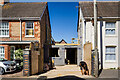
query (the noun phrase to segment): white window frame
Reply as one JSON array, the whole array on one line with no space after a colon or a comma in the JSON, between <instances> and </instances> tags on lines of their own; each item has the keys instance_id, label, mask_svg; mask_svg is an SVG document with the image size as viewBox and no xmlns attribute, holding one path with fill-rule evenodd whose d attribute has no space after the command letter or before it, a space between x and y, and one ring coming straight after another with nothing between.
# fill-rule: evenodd
<instances>
[{"instance_id":1,"label":"white window frame","mask_svg":"<svg viewBox=\"0 0 120 80\"><path fill-rule=\"evenodd\" d=\"M2 27L0 28L1 32L0 33L1 33L0 37L9 37L9 22L1 22L0 26L2 26L3 23L8 23L8 28L5 28L5 29ZM7 31L8 29L8 35L2 35L2 30L6 31L5 30Z\"/></svg>"},{"instance_id":2,"label":"white window frame","mask_svg":"<svg viewBox=\"0 0 120 80\"><path fill-rule=\"evenodd\" d=\"M115 36L116 34L116 22L106 22L105 25L105 35L108 36ZM106 28L107 23L114 23L115 25L115 27L113 28ZM110 30L114 29L115 30L115 34L106 34L106 30L109 29Z\"/></svg>"},{"instance_id":3,"label":"white window frame","mask_svg":"<svg viewBox=\"0 0 120 80\"><path fill-rule=\"evenodd\" d=\"M34 22L33 21L29 21L25 23L25 33L25 37L34 37L34 35L26 35L26 30L28 30L26 27L27 27L27 23L30 23L28 22L33 23L33 33L34 31ZM32 28L31 27L31 29L32 29ZM34 32L34 34L35 34L35 33Z\"/></svg>"},{"instance_id":4,"label":"white window frame","mask_svg":"<svg viewBox=\"0 0 120 80\"><path fill-rule=\"evenodd\" d=\"M105 62L116 62L116 57L117 59L116 54L116 46L106 46L105 49ZM106 60L106 54L115 54L115 60ZM115 48L115 52L106 52L107 47L114 47Z\"/></svg>"},{"instance_id":5,"label":"white window frame","mask_svg":"<svg viewBox=\"0 0 120 80\"><path fill-rule=\"evenodd\" d=\"M4 48L4 53L2 53L1 54L1 49L0 52L0 57L1 55L2 54L4 54L4 58L5 58L5 48L4 46L0 46L0 48Z\"/></svg>"}]
</instances>

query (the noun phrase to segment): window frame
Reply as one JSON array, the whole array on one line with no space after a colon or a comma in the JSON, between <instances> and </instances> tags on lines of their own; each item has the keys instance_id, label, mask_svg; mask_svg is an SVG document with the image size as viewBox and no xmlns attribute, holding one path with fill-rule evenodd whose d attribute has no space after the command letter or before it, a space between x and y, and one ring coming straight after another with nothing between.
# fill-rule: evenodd
<instances>
[{"instance_id":1,"label":"window frame","mask_svg":"<svg viewBox=\"0 0 120 80\"><path fill-rule=\"evenodd\" d=\"M4 48L4 53L0 53L0 55L3 54L4 54L4 60L5 58L5 47L4 46L0 46L0 48Z\"/></svg>"},{"instance_id":2,"label":"window frame","mask_svg":"<svg viewBox=\"0 0 120 80\"><path fill-rule=\"evenodd\" d=\"M2 35L2 32L1 33L0 37L9 37L10 30L9 29L9 22L5 21L2 21L0 25L2 25L4 23L8 23L8 29L1 28L0 27L1 31L3 30L1 29L5 30L3 31L8 30L8 35Z\"/></svg>"},{"instance_id":3,"label":"window frame","mask_svg":"<svg viewBox=\"0 0 120 80\"><path fill-rule=\"evenodd\" d=\"M116 57L117 59L116 54L116 46L106 46L105 49L105 62L116 62ZM106 54L114 54L115 56L115 60L106 60ZM106 52L107 47L112 47L110 48L114 47L115 48L115 52Z\"/></svg>"},{"instance_id":4,"label":"window frame","mask_svg":"<svg viewBox=\"0 0 120 80\"><path fill-rule=\"evenodd\" d=\"M35 35L34 30L34 22L32 21L28 21L26 22L25 23L25 37L34 37L34 35L26 35L26 30L30 30L28 29L27 28L27 23L33 23L33 32ZM31 27L31 29L32 29L32 28Z\"/></svg>"},{"instance_id":5,"label":"window frame","mask_svg":"<svg viewBox=\"0 0 120 80\"><path fill-rule=\"evenodd\" d=\"M106 22L105 25L105 35L108 36L115 36L116 34L116 22ZM113 28L106 28L107 23L114 23L115 25L115 27ZM115 34L106 34L106 30L108 29L109 30L115 30Z\"/></svg>"}]
</instances>

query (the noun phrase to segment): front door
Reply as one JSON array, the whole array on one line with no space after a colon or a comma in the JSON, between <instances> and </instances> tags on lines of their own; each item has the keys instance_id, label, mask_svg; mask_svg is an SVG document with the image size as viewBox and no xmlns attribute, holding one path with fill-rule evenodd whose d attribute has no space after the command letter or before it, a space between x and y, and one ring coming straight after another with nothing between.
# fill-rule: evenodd
<instances>
[{"instance_id":1,"label":"front door","mask_svg":"<svg viewBox=\"0 0 120 80\"><path fill-rule=\"evenodd\" d=\"M15 46L11 46L10 49L10 60L14 60L15 58L14 51L15 53Z\"/></svg>"}]
</instances>

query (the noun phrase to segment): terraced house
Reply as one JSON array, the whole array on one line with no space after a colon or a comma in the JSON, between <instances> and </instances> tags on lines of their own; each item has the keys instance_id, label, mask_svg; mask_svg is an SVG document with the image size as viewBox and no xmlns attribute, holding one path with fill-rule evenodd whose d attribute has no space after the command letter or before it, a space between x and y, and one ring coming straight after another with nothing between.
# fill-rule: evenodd
<instances>
[{"instance_id":1,"label":"terraced house","mask_svg":"<svg viewBox=\"0 0 120 80\"><path fill-rule=\"evenodd\" d=\"M120 29L120 12L119 14L120 6L119 7L120 2L118 1L107 1L99 2L98 0L97 4L97 8L98 20L97 24L98 30L98 45L99 59L101 66L101 68L105 68L103 69L110 68L116 68L120 67L120 51L119 46L120 46L119 42L120 38L119 39ZM79 18L78 35L81 40L82 40L81 45L82 43L82 47L84 50L84 45L88 42L92 44L92 49L94 49L94 18L94 9L93 2L79 2L79 7L80 5L79 12ZM84 53L84 51L81 52Z\"/></svg>"},{"instance_id":2,"label":"terraced house","mask_svg":"<svg viewBox=\"0 0 120 80\"><path fill-rule=\"evenodd\" d=\"M4 2L4 0L2 0L0 4L1 4L0 9L1 7L1 13L2 11L0 18L1 22L0 23L0 58L5 58L9 60L11 60L14 56L14 50L19 49L25 49L30 47L30 43L33 42L39 42L39 46L40 50L43 49L43 50L40 55L41 55L43 60L41 61L46 61L48 57L49 49L49 47L51 43L51 29L49 17L48 7L47 3L43 2L37 3L14 3Z\"/></svg>"}]
</instances>

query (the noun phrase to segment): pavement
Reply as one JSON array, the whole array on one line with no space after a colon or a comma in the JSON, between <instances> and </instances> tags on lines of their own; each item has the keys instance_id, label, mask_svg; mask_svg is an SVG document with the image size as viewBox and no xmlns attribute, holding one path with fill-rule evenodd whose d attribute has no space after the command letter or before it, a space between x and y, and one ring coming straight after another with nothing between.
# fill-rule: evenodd
<instances>
[{"instance_id":1,"label":"pavement","mask_svg":"<svg viewBox=\"0 0 120 80\"><path fill-rule=\"evenodd\" d=\"M81 72L80 67L76 65L66 65L64 66L57 66L55 67L56 69L51 70L46 73L41 74L37 77L39 78L42 77L46 77L47 79L51 79L59 77L70 76L68 77L73 76L80 78L95 78L93 76L89 75L82 75Z\"/></svg>"},{"instance_id":2,"label":"pavement","mask_svg":"<svg viewBox=\"0 0 120 80\"><path fill-rule=\"evenodd\" d=\"M120 78L119 76L120 76L119 74L118 76L119 70L115 69L105 69L103 70L102 71L99 77L100 78Z\"/></svg>"},{"instance_id":3,"label":"pavement","mask_svg":"<svg viewBox=\"0 0 120 80\"><path fill-rule=\"evenodd\" d=\"M75 65L68 65L64 66L56 66L55 69L51 70L41 74L33 75L29 77L22 77L21 73L23 72L21 72L13 74L3 75L3 77L7 76L5 77L7 78L2 78L2 80L120 80L119 77L120 79L120 70L111 69L107 69L103 70L102 71L99 77L100 78L96 78L90 75L82 75L80 70L79 66Z\"/></svg>"}]
</instances>

